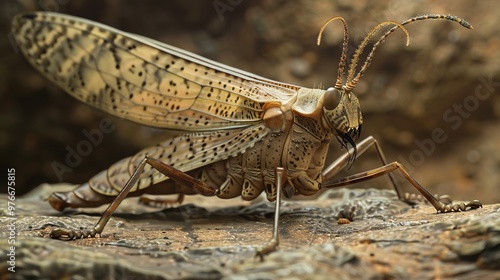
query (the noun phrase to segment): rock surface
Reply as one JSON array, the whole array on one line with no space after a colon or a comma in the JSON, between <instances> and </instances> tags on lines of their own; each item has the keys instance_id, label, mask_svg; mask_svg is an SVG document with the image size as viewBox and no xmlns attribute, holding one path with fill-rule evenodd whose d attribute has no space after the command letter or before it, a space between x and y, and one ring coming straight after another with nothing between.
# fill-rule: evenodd
<instances>
[{"instance_id":1,"label":"rock surface","mask_svg":"<svg viewBox=\"0 0 500 280\"><path fill-rule=\"evenodd\" d=\"M125 200L100 237L65 242L48 238L50 231L57 227L77 229L81 227L91 227L98 220L101 209L80 209L63 214L51 209L43 199L53 188L43 187L16 201L16 252L16 272L6 274L9 230L6 225L12 220L7 211L7 196L0 197L1 215L0 268L5 278L78 279L104 278L175 279L279 279L331 279L332 275L339 279L500 279L500 204L486 205L482 208L465 212L437 214L430 205L420 204L413 208L398 200L392 191L372 189L342 189L325 192L317 200L283 201L280 227L281 243L278 250L267 256L263 262L256 258L254 246L266 242L271 236L274 205L264 201L248 204L237 199L225 201L219 199L194 196L187 199L187 203L179 207L160 210L138 204L135 198ZM343 210L353 214L354 221L347 224L337 224L337 216Z\"/></svg>"}]
</instances>

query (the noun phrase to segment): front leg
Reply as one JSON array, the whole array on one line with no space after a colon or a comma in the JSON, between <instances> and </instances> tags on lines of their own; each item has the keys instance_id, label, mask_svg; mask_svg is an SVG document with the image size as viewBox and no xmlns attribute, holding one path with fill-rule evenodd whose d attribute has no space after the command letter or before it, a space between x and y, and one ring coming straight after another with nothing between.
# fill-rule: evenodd
<instances>
[{"instance_id":1,"label":"front leg","mask_svg":"<svg viewBox=\"0 0 500 280\"><path fill-rule=\"evenodd\" d=\"M342 155L335 161L331 165L327 167L323 173L323 179L326 183L321 186L325 188L333 188L352 184L375 178L387 174L399 198L404 201L409 202L408 196L403 193L399 184L392 173L394 171L399 170L404 177L431 203L438 212L464 211L469 208L475 209L483 206L477 199L467 203L451 204L445 204L440 201L417 182L406 170L399 162L393 162L388 164L380 146L374 137L369 136L357 145L357 151L360 156L363 153L370 147L374 146L383 165L382 167L377 168L364 172L335 180L330 179L341 170L349 164L349 155L353 152L352 150Z\"/></svg>"}]
</instances>

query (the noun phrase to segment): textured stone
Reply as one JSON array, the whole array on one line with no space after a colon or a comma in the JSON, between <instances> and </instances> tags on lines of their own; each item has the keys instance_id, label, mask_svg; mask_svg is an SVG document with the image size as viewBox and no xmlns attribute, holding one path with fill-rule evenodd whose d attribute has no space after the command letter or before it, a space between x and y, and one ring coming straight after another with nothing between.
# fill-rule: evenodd
<instances>
[{"instance_id":1,"label":"textured stone","mask_svg":"<svg viewBox=\"0 0 500 280\"><path fill-rule=\"evenodd\" d=\"M17 199L16 218L16 278L30 277L59 279L71 276L89 279L104 276L110 278L135 277L143 279L279 279L331 279L333 274L338 279L360 278L365 279L419 279L440 278L469 279L479 277L490 279L499 277L500 249L500 204L487 205L483 208L466 212L438 214L428 205L420 204L414 209L398 200L392 191L371 189L341 189L327 192L315 200L283 202L280 229L281 243L277 252L270 253L262 263L255 256L255 246L266 242L272 234L273 204L262 201L250 205L237 199L227 201L196 196L186 198L188 202L180 207L160 210L137 204L137 199L127 199L99 237L65 242L48 238L50 231L57 227L77 229L81 227L91 227L98 219L100 209L80 209L62 214L54 210L42 199L48 192L43 189L26 197ZM7 270L6 256L8 228L1 226L0 257L2 272ZM354 220L349 224L337 225L338 211L356 206ZM0 199L1 209L6 209L7 198L3 195ZM10 218L3 213L0 222L5 226Z\"/></svg>"}]
</instances>

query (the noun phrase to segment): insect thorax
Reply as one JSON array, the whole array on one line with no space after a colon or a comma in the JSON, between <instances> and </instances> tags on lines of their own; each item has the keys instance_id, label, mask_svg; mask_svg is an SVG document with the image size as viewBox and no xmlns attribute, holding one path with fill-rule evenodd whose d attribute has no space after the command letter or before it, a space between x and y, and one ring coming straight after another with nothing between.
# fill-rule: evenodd
<instances>
[{"instance_id":1,"label":"insect thorax","mask_svg":"<svg viewBox=\"0 0 500 280\"><path fill-rule=\"evenodd\" d=\"M213 167L203 168L204 178L212 178L213 186L221 190L219 197L224 198L229 198L241 195L244 200L252 200L265 191L268 200L272 201L276 199L275 171L277 167L284 167L287 174L287 181L285 189L285 195L290 197L296 194L313 195L319 190L321 182L321 172L324 166L329 144L333 135L331 128L323 126L322 101L323 90L301 89L291 111L294 117L287 122L283 129L271 131L260 141L240 155L227 159L224 164L224 172L219 172L218 179L214 177ZM220 163L215 164L221 168Z\"/></svg>"}]
</instances>

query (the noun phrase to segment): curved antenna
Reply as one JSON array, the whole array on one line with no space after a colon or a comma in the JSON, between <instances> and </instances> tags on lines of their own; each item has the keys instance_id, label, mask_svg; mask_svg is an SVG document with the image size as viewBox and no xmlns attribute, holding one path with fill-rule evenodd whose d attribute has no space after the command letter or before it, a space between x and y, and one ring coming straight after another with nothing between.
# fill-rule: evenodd
<instances>
[{"instance_id":1,"label":"curved antenna","mask_svg":"<svg viewBox=\"0 0 500 280\"><path fill-rule=\"evenodd\" d=\"M342 75L344 71L346 58L347 58L348 34L348 28L345 19L339 16L336 16L331 18L322 26L318 35L317 41L317 45L319 46L321 42L321 37L324 30L329 23L335 20L338 20L342 22L344 29L344 37L341 57L339 62L338 73L337 79L335 84L335 88L339 90L342 89L343 82L342 81Z\"/></svg>"},{"instance_id":2,"label":"curved antenna","mask_svg":"<svg viewBox=\"0 0 500 280\"><path fill-rule=\"evenodd\" d=\"M458 17L452 15L436 14L428 14L424 15L416 16L407 20L406 20L394 27L389 30L383 35L380 38L374 45L367 58L365 62L358 73L354 79L346 85L347 88L353 89L366 70L370 64L374 54L377 48L385 39L389 35L399 28L403 28L408 35L407 31L402 26L421 20L434 19L440 19L452 21L457 23L466 28L470 29L474 29L472 25L465 20Z\"/></svg>"},{"instance_id":3,"label":"curved antenna","mask_svg":"<svg viewBox=\"0 0 500 280\"><path fill-rule=\"evenodd\" d=\"M390 29L385 35L384 39L391 33L395 31L397 28L401 28L405 33L407 38L406 43L407 47L410 43L410 36L408 32L405 27L401 24L397 22L391 21L386 21L379 24L372 29L366 36L360 45L356 50L352 60L350 64L350 68L348 74L346 88L349 91L355 88L357 83L372 60L374 51L378 45L382 43L383 39L376 42L362 67L354 79L354 73L358 63L359 58L368 42L375 33L383 27L387 25L397 25Z\"/></svg>"},{"instance_id":4,"label":"curved antenna","mask_svg":"<svg viewBox=\"0 0 500 280\"><path fill-rule=\"evenodd\" d=\"M400 24L402 25L406 25L416 21L422 20L435 19L433 20L440 19L447 20L455 22L466 28L470 29L474 29L472 25L465 20L456 16L451 15L437 14L428 14L424 15L416 16L405 21ZM388 30L385 35L384 33L384 38L389 34L391 30Z\"/></svg>"}]
</instances>

